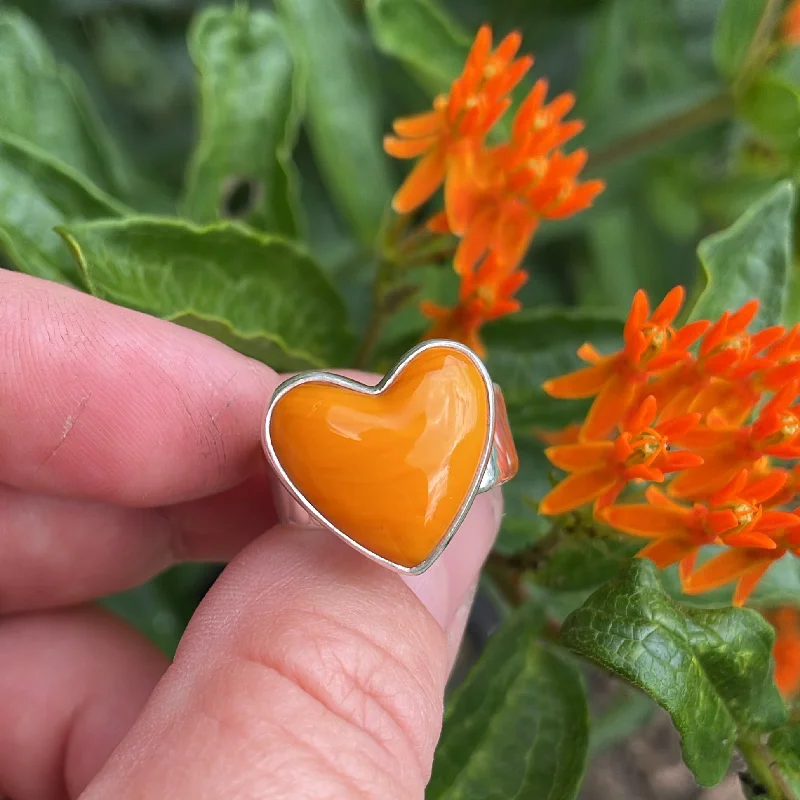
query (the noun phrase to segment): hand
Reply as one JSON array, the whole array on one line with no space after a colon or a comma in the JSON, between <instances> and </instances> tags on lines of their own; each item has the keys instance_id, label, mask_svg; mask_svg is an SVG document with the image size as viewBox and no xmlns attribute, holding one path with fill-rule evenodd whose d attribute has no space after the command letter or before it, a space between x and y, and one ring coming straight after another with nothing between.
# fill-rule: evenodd
<instances>
[{"instance_id":1,"label":"hand","mask_svg":"<svg viewBox=\"0 0 800 800\"><path fill-rule=\"evenodd\" d=\"M404 579L364 558L328 532L277 526L259 435L266 402L280 378L273 371L202 335L36 279L0 270L0 635L0 791L14 800L206 798L375 798L422 798L441 724L443 691L465 624L475 581L499 525L500 493L480 495L449 549L424 576ZM178 561L191 559L232 561L195 613L171 666L142 636L88 601L139 584Z\"/></svg>"}]
</instances>

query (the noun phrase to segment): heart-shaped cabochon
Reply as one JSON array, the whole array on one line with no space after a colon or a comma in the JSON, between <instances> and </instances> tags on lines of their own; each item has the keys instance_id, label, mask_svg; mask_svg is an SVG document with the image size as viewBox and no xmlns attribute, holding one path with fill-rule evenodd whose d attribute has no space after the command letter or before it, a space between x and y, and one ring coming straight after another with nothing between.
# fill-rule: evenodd
<instances>
[{"instance_id":1,"label":"heart-shaped cabochon","mask_svg":"<svg viewBox=\"0 0 800 800\"><path fill-rule=\"evenodd\" d=\"M494 417L494 388L480 360L468 349L452 342L428 342L412 350L382 382L373 388L328 373L304 373L279 387L267 413L265 449L284 485L311 515L376 558L408 572L422 572L456 531L473 498L490 455Z\"/></svg>"}]
</instances>

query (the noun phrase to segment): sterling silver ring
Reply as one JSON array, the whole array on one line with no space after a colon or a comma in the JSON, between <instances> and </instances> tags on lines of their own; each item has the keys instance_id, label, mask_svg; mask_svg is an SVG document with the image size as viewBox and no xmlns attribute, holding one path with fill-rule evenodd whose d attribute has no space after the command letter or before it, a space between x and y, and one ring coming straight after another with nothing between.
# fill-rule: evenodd
<instances>
[{"instance_id":1,"label":"sterling silver ring","mask_svg":"<svg viewBox=\"0 0 800 800\"><path fill-rule=\"evenodd\" d=\"M324 527L376 562L404 574L422 574L439 557L460 527L476 496L506 482L516 474L518 463L501 390L491 379L481 360L466 346L450 341L432 340L414 347L374 386L344 376L322 371L309 371L292 376L279 385L268 402L262 432L263 449L276 477L276 507L283 523Z\"/></svg>"}]
</instances>

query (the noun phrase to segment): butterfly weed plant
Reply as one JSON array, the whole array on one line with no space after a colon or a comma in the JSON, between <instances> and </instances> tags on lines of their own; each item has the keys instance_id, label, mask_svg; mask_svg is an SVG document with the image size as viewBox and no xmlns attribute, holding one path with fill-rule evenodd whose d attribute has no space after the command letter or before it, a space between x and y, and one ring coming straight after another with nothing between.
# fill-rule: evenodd
<instances>
[{"instance_id":1,"label":"butterfly weed plant","mask_svg":"<svg viewBox=\"0 0 800 800\"><path fill-rule=\"evenodd\" d=\"M622 0L512 3L430 0L279 0L271 5L83 4L53 0L31 10L25 2L0 8L0 243L5 265L201 331L279 370L352 367L383 372L416 341L446 337L471 346L503 389L520 457L520 475L506 487L503 527L483 579L504 621L450 697L428 798L575 798L602 715L591 712L584 677L591 663L663 706L679 733L685 765L701 786L714 786L740 762L743 786L754 798L800 800L800 273L795 183L800 172L800 3L780 0L638 3ZM107 602L171 652L208 578L206 570L185 567Z\"/></svg>"}]
</instances>

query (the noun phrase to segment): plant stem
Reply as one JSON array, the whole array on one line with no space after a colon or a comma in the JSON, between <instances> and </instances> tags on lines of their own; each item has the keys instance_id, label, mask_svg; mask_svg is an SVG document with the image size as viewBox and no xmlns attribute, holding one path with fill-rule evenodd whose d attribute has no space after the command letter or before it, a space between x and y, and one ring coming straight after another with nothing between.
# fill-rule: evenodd
<instances>
[{"instance_id":1,"label":"plant stem","mask_svg":"<svg viewBox=\"0 0 800 800\"><path fill-rule=\"evenodd\" d=\"M380 339L386 315L385 302L385 291L390 269L390 265L383 259L379 264L375 278L373 294L372 308L365 332L354 360L353 366L357 369L364 369L368 367L371 356Z\"/></svg>"},{"instance_id":2,"label":"plant stem","mask_svg":"<svg viewBox=\"0 0 800 800\"><path fill-rule=\"evenodd\" d=\"M748 47L733 85L734 92L738 92L748 84L753 75L757 73L769 57L772 50L773 32L780 18L782 7L782 0L766 0L764 9L752 39Z\"/></svg>"},{"instance_id":3,"label":"plant stem","mask_svg":"<svg viewBox=\"0 0 800 800\"><path fill-rule=\"evenodd\" d=\"M774 768L771 757L767 749L758 739L742 737L738 742L738 748L745 760L752 775L756 778L766 791L769 800L799 800L778 770Z\"/></svg>"},{"instance_id":4,"label":"plant stem","mask_svg":"<svg viewBox=\"0 0 800 800\"><path fill-rule=\"evenodd\" d=\"M695 106L614 141L594 153L590 161L592 172L596 172L598 167L606 167L636 154L649 147L669 141L730 116L733 110L732 96L726 91L700 102Z\"/></svg>"}]
</instances>

